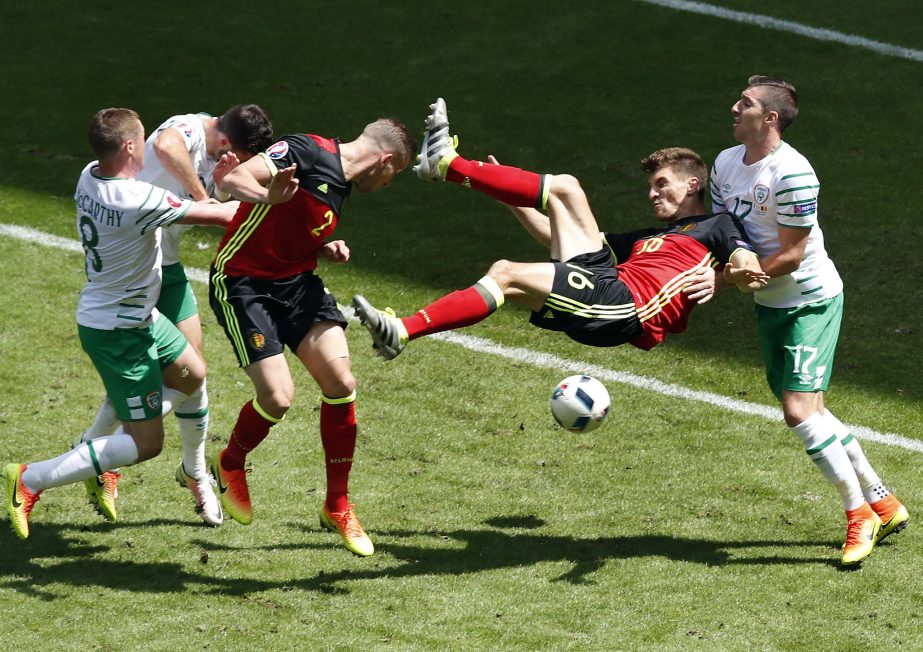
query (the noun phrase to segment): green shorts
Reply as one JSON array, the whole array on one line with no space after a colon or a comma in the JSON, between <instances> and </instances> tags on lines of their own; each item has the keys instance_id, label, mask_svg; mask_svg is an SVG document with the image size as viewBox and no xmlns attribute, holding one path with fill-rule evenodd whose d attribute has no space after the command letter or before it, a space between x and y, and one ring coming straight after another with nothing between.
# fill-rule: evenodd
<instances>
[{"instance_id":1,"label":"green shorts","mask_svg":"<svg viewBox=\"0 0 923 652\"><path fill-rule=\"evenodd\" d=\"M793 308L771 308L759 305L755 306L758 331L768 382L773 393L781 401L782 391L811 392L826 391L829 385L843 313L843 293L833 298Z\"/></svg>"},{"instance_id":2,"label":"green shorts","mask_svg":"<svg viewBox=\"0 0 923 652\"><path fill-rule=\"evenodd\" d=\"M100 330L78 325L78 335L83 348L90 358L101 377L107 393L120 420L125 421L139 421L151 419L161 415L162 370L175 362L188 345L185 338L171 321L160 315L151 326L134 329Z\"/></svg>"},{"instance_id":3,"label":"green shorts","mask_svg":"<svg viewBox=\"0 0 923 652\"><path fill-rule=\"evenodd\" d=\"M160 296L156 306L160 313L176 324L198 313L197 302L181 262L163 267L163 281Z\"/></svg>"}]
</instances>

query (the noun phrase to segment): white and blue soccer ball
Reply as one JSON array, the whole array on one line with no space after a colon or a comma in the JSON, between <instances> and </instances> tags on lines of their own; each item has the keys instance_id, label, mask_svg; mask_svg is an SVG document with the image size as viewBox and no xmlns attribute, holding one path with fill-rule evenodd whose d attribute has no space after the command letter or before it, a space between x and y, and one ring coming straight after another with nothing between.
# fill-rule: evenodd
<instances>
[{"instance_id":1,"label":"white and blue soccer ball","mask_svg":"<svg viewBox=\"0 0 923 652\"><path fill-rule=\"evenodd\" d=\"M610 407L610 396L604 385L598 379L585 375L573 375L562 380L553 391L550 402L552 415L560 426L571 432L588 432L597 429L607 417Z\"/></svg>"}]
</instances>

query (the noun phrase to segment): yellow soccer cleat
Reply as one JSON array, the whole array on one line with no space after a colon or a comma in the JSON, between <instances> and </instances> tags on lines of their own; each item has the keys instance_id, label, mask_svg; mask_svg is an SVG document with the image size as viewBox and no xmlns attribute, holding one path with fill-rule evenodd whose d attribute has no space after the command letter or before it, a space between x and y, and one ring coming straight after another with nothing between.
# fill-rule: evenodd
<instances>
[{"instance_id":1,"label":"yellow soccer cleat","mask_svg":"<svg viewBox=\"0 0 923 652\"><path fill-rule=\"evenodd\" d=\"M891 534L895 534L901 531L908 525L909 519L909 512L901 502L891 493L885 498L870 504L871 507L883 522L876 539L876 544Z\"/></svg>"},{"instance_id":2,"label":"yellow soccer cleat","mask_svg":"<svg viewBox=\"0 0 923 652\"><path fill-rule=\"evenodd\" d=\"M113 522L117 520L116 501L118 494L117 484L122 475L110 470L84 481L89 503L94 507L96 511L108 521Z\"/></svg>"},{"instance_id":3,"label":"yellow soccer cleat","mask_svg":"<svg viewBox=\"0 0 923 652\"><path fill-rule=\"evenodd\" d=\"M329 512L325 502L319 514L321 526L331 531L340 534L347 549L357 555L365 557L374 554L374 546L365 532L354 511L354 505L350 503L346 512Z\"/></svg>"},{"instance_id":4,"label":"yellow soccer cleat","mask_svg":"<svg viewBox=\"0 0 923 652\"><path fill-rule=\"evenodd\" d=\"M844 567L858 564L871 554L876 544L881 526L881 520L868 504L864 504L858 508L846 511L847 519L847 534L843 549L841 562Z\"/></svg>"},{"instance_id":5,"label":"yellow soccer cleat","mask_svg":"<svg viewBox=\"0 0 923 652\"><path fill-rule=\"evenodd\" d=\"M225 451L223 450L211 460L210 471L216 482L219 498L224 512L236 521L244 525L252 524L253 517L252 506L246 476L249 470L229 470L224 468L221 463L221 459Z\"/></svg>"},{"instance_id":6,"label":"yellow soccer cleat","mask_svg":"<svg viewBox=\"0 0 923 652\"><path fill-rule=\"evenodd\" d=\"M7 495L7 504L11 522L16 533L21 539L26 539L29 535L29 516L34 505L39 499L40 492L32 493L21 481L21 475L27 468L25 464L10 463L5 466L3 470Z\"/></svg>"}]
</instances>

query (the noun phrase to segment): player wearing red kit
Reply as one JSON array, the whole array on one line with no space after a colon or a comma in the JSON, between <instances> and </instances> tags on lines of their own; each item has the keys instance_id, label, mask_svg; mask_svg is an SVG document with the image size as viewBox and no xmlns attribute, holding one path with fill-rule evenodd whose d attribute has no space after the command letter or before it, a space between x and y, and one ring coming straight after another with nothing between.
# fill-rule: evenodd
<instances>
[{"instance_id":1,"label":"player wearing red kit","mask_svg":"<svg viewBox=\"0 0 923 652\"><path fill-rule=\"evenodd\" d=\"M287 346L301 361L322 390L320 429L326 464L327 494L320 512L321 525L340 534L348 550L364 556L373 554L374 546L363 529L348 498L348 481L356 442L355 387L345 335L346 320L315 271L319 257L346 263L350 251L343 240L331 240L343 207L353 188L367 193L384 187L411 162L415 145L400 121L381 119L366 126L359 138L347 143L306 134L285 136L257 157L235 168L223 181L220 188L243 201L221 244L210 271L210 304L231 343L240 364L253 383L257 396L243 406L226 447L210 463L225 512L240 523L249 524L253 517L244 464L246 457L268 434L271 427L282 420L294 398L294 382L282 352Z\"/></svg>"},{"instance_id":2,"label":"player wearing red kit","mask_svg":"<svg viewBox=\"0 0 923 652\"><path fill-rule=\"evenodd\" d=\"M641 163L649 178L649 195L657 218L669 227L602 236L578 180L568 175L542 175L512 167L463 159L455 152L454 141L448 134L448 118L441 98L432 108L416 173L424 179L452 181L477 189L510 206L527 231L550 249L551 261L543 263L496 262L484 277L468 289L452 292L404 320L377 310L360 295L352 300L360 319L371 333L376 350L388 360L399 354L409 340L432 333L467 326L486 318L509 298L532 309L531 323L548 330L562 331L578 342L595 346L614 346L627 343L649 350L668 334L685 331L690 310L713 295L713 266L725 265L725 279L745 291L764 286L766 278L736 219L727 213L708 215L703 204L708 170L700 157L689 149L676 148L660 149Z\"/></svg>"}]
</instances>

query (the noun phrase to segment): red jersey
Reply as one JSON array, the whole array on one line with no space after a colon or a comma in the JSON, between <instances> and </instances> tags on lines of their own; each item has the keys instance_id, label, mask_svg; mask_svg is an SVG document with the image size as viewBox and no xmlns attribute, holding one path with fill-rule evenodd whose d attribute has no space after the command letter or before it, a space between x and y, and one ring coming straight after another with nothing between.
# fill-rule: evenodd
<instances>
[{"instance_id":1,"label":"red jersey","mask_svg":"<svg viewBox=\"0 0 923 652\"><path fill-rule=\"evenodd\" d=\"M287 278L316 268L318 251L336 228L341 210L352 189L352 184L345 179L340 159L338 142L310 134L297 134L283 137L260 155L278 170L296 164L299 187L292 199L286 203L271 205L242 202L218 248L214 264L217 271L227 276L243 276L274 279Z\"/></svg>"},{"instance_id":2,"label":"red jersey","mask_svg":"<svg viewBox=\"0 0 923 652\"><path fill-rule=\"evenodd\" d=\"M662 341L668 333L680 333L686 330L690 311L695 305L682 291L690 276L706 266L716 267L727 263L732 253L738 249L754 250L742 234L742 229L735 217L725 213L684 218L663 229L649 229L622 234L603 234L616 259L619 278L631 291L644 334L630 343L647 351Z\"/></svg>"}]
</instances>

